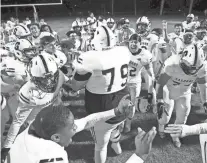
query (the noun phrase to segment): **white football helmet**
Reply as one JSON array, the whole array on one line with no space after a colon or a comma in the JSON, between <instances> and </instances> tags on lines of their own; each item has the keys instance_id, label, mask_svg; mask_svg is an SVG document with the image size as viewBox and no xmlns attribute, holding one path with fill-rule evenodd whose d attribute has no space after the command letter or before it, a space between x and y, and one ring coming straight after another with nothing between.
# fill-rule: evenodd
<instances>
[{"instance_id":1,"label":"white football helmet","mask_svg":"<svg viewBox=\"0 0 207 163\"><path fill-rule=\"evenodd\" d=\"M19 39L15 44L14 51L15 57L21 61L24 62L28 63L33 57L37 55L37 50L35 46L30 41L26 39Z\"/></svg>"},{"instance_id":2,"label":"white football helmet","mask_svg":"<svg viewBox=\"0 0 207 163\"><path fill-rule=\"evenodd\" d=\"M48 55L38 55L32 59L29 65L29 71L31 78L32 82L41 90L48 93L52 93L56 90L57 84L58 86L59 72L58 67L55 61L52 56Z\"/></svg>"},{"instance_id":3,"label":"white football helmet","mask_svg":"<svg viewBox=\"0 0 207 163\"><path fill-rule=\"evenodd\" d=\"M111 30L114 26L115 22L113 18L108 18L106 22L107 22L108 29L109 27Z\"/></svg>"},{"instance_id":4,"label":"white football helmet","mask_svg":"<svg viewBox=\"0 0 207 163\"><path fill-rule=\"evenodd\" d=\"M88 21L83 21L82 24L82 26L85 31L89 30L89 25Z\"/></svg>"},{"instance_id":5,"label":"white football helmet","mask_svg":"<svg viewBox=\"0 0 207 163\"><path fill-rule=\"evenodd\" d=\"M151 26L151 23L149 19L147 18L149 17L143 16L139 18L138 18L136 22L136 32L142 36L146 35L150 30Z\"/></svg>"},{"instance_id":6,"label":"white football helmet","mask_svg":"<svg viewBox=\"0 0 207 163\"><path fill-rule=\"evenodd\" d=\"M19 24L20 25L15 26L13 31L13 35L14 35L18 38L24 38L30 36L31 34L30 30L27 28L27 26Z\"/></svg>"},{"instance_id":7,"label":"white football helmet","mask_svg":"<svg viewBox=\"0 0 207 163\"><path fill-rule=\"evenodd\" d=\"M203 51L202 49L197 47L197 45L190 45L185 49L184 49L181 55L182 55L180 62L180 65L185 74L190 75L195 75L202 67L205 60L205 56Z\"/></svg>"},{"instance_id":8,"label":"white football helmet","mask_svg":"<svg viewBox=\"0 0 207 163\"><path fill-rule=\"evenodd\" d=\"M81 26L79 22L78 21L74 21L72 24L72 29L75 31L81 31Z\"/></svg>"},{"instance_id":9,"label":"white football helmet","mask_svg":"<svg viewBox=\"0 0 207 163\"><path fill-rule=\"evenodd\" d=\"M115 36L113 33L108 27L104 26L101 26L97 28L94 34L94 37L92 41L91 40L91 44L95 51L96 50L104 50L114 47L116 45Z\"/></svg>"}]
</instances>

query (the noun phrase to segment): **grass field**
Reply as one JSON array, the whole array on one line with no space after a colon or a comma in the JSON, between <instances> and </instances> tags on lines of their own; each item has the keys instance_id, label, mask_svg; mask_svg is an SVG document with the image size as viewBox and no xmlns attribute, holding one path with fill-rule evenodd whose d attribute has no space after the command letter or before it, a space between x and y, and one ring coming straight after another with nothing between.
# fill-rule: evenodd
<instances>
[{"instance_id":1,"label":"grass field","mask_svg":"<svg viewBox=\"0 0 207 163\"><path fill-rule=\"evenodd\" d=\"M147 158L145 162L148 163L202 163L200 151L199 139L198 136L190 136L183 139L183 144L180 149L176 149L172 144L169 136L164 139L160 139L157 135L153 143L153 148L151 152ZM140 127L146 131L147 131L153 126L157 126L156 117L151 113L145 114L137 114L133 121L132 127L132 131L126 135L122 135L121 147L122 145L123 153L117 157L109 147L108 150L108 156L107 163L124 163L131 155L135 149L134 143L134 139L136 132L137 127ZM94 143L91 135L89 131L84 131L77 134L73 139L73 143L66 149L69 157L70 163L93 163ZM65 33L71 28L71 24L74 19L64 18L53 18L49 19L44 19L50 24L54 30L58 32L61 38L65 37ZM77 98L71 99L73 105L69 107L74 114L76 118L80 118L86 115L84 107L84 94ZM157 27L161 27L161 23L163 19L171 22L169 25L169 31L172 31L173 24L178 21L181 21L185 19L183 16L177 17L164 17L152 16L148 18L150 18L152 22L152 28ZM187 124L193 124L201 122L207 118L202 111L199 106L193 106ZM137 18L133 17L127 17L131 22L133 27L135 26L135 22ZM194 100L193 104L199 103L198 95L194 95ZM172 123L176 115L174 113L171 121Z\"/></svg>"}]
</instances>

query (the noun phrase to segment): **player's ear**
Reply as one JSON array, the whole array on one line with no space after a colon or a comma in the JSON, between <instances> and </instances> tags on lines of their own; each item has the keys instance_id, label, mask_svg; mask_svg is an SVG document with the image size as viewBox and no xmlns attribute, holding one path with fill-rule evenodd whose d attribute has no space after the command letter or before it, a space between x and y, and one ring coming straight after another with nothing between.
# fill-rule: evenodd
<instances>
[{"instance_id":1,"label":"player's ear","mask_svg":"<svg viewBox=\"0 0 207 163\"><path fill-rule=\"evenodd\" d=\"M54 134L51 136L51 140L57 143L61 142L60 141L60 135L58 134Z\"/></svg>"}]
</instances>

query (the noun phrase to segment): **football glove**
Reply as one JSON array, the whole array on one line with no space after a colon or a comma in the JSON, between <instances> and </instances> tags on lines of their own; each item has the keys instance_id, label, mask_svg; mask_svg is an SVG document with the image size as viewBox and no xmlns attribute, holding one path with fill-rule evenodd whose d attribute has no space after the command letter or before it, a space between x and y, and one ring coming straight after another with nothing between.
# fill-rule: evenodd
<instances>
[{"instance_id":1,"label":"football glove","mask_svg":"<svg viewBox=\"0 0 207 163\"><path fill-rule=\"evenodd\" d=\"M158 102L157 105L157 112L158 120L162 118L164 112L165 114L166 112L167 117L169 115L167 111L166 110L165 106L163 102Z\"/></svg>"}]
</instances>

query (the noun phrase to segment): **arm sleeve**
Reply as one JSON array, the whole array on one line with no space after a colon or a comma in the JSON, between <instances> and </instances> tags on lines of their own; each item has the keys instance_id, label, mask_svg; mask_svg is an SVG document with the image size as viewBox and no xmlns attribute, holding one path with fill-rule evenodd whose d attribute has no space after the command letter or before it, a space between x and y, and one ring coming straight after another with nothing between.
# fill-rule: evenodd
<instances>
[{"instance_id":1,"label":"arm sleeve","mask_svg":"<svg viewBox=\"0 0 207 163\"><path fill-rule=\"evenodd\" d=\"M111 109L111 110L103 112L95 113L88 116L84 118L78 119L80 120L75 120L75 124L77 125L77 129L76 132L79 132L85 129L93 127L97 122L101 121L105 121L116 116L115 115L114 109Z\"/></svg>"},{"instance_id":2,"label":"arm sleeve","mask_svg":"<svg viewBox=\"0 0 207 163\"><path fill-rule=\"evenodd\" d=\"M173 76L174 71L173 68L173 64L169 63L171 62L171 58L169 58L164 62L163 66L162 73L165 73L169 76Z\"/></svg>"},{"instance_id":3,"label":"arm sleeve","mask_svg":"<svg viewBox=\"0 0 207 163\"><path fill-rule=\"evenodd\" d=\"M207 134L207 123L199 123L201 124L197 124L190 126L189 136L190 135L196 135L203 134Z\"/></svg>"},{"instance_id":4,"label":"arm sleeve","mask_svg":"<svg viewBox=\"0 0 207 163\"><path fill-rule=\"evenodd\" d=\"M144 162L140 157L135 154L134 154L125 162L128 163L144 163Z\"/></svg>"}]
</instances>

